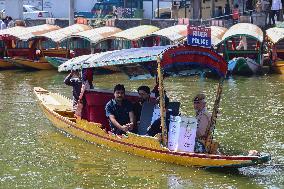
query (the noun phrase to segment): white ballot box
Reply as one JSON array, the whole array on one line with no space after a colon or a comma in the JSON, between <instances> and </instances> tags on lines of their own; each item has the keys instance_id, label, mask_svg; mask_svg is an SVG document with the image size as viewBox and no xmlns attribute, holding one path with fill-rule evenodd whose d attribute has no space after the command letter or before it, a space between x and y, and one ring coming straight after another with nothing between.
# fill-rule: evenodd
<instances>
[{"instance_id":1,"label":"white ballot box","mask_svg":"<svg viewBox=\"0 0 284 189\"><path fill-rule=\"evenodd\" d=\"M194 152L195 141L196 135L197 126L197 122L196 118L192 117L176 116L172 116L171 115L170 120L168 135L168 146L169 150L174 151L190 152Z\"/></svg>"}]
</instances>

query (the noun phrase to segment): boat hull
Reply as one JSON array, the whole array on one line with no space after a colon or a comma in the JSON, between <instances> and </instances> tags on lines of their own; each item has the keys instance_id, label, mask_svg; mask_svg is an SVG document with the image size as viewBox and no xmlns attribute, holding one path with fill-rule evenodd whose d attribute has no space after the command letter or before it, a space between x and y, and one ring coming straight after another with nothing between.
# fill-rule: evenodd
<instances>
[{"instance_id":1,"label":"boat hull","mask_svg":"<svg viewBox=\"0 0 284 189\"><path fill-rule=\"evenodd\" d=\"M50 65L47 61L41 60L37 62L37 61L21 58L16 57L12 59L13 64L14 64L18 67L28 69L45 70L49 70L54 69L54 67Z\"/></svg>"},{"instance_id":2,"label":"boat hull","mask_svg":"<svg viewBox=\"0 0 284 189\"><path fill-rule=\"evenodd\" d=\"M252 60L243 58L237 58L230 61L229 60L228 67L228 71L233 74L240 75L252 75L257 74L261 72L261 65Z\"/></svg>"},{"instance_id":3,"label":"boat hull","mask_svg":"<svg viewBox=\"0 0 284 189\"><path fill-rule=\"evenodd\" d=\"M70 99L68 103L66 98L60 95L51 93L41 88L34 88L34 91L39 100L40 105L48 119L52 122L55 127L67 133L93 143L99 144L110 147L110 148L126 152L136 155L161 161L171 163L187 166L207 167L241 167L259 164L267 161L271 158L268 156L228 156L222 155L202 154L194 153L176 152L170 151L166 148L162 147L160 144L159 138L137 135L132 133L128 133L128 136L123 136L121 137L108 133L101 129L101 124L97 123L92 123L85 120L76 119L76 121L72 120L73 118L61 116L63 115L57 112L69 111L72 105ZM66 102L65 104L58 102Z\"/></svg>"},{"instance_id":4,"label":"boat hull","mask_svg":"<svg viewBox=\"0 0 284 189\"><path fill-rule=\"evenodd\" d=\"M45 57L48 62L55 68L57 68L62 64L68 60L69 60L68 58L56 57L49 57L47 56Z\"/></svg>"},{"instance_id":5,"label":"boat hull","mask_svg":"<svg viewBox=\"0 0 284 189\"><path fill-rule=\"evenodd\" d=\"M7 69L18 68L9 60L11 59L0 59L0 68Z\"/></svg>"},{"instance_id":6,"label":"boat hull","mask_svg":"<svg viewBox=\"0 0 284 189\"><path fill-rule=\"evenodd\" d=\"M284 74L284 61L283 60L281 61L276 61L272 67L275 72L280 74Z\"/></svg>"}]
</instances>

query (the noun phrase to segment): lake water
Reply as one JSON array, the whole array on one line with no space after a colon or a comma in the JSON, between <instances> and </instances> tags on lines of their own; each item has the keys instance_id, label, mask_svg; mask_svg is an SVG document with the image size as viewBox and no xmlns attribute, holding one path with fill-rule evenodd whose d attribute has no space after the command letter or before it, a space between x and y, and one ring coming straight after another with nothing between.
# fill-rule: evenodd
<instances>
[{"instance_id":1,"label":"lake water","mask_svg":"<svg viewBox=\"0 0 284 189\"><path fill-rule=\"evenodd\" d=\"M20 70L6 71L1 70L0 76L0 188L284 188L284 75L270 75L258 77L234 77L225 81L215 135L216 140L220 142L224 151L230 153L239 153L254 149L261 152L270 153L272 157L272 161L264 165L239 169L238 171L212 171L163 163L117 151L93 144L87 142L58 131L44 115L37 104L33 91L33 87L38 86L71 97L71 88L64 85L63 80L66 75L52 71L25 72ZM172 101L181 101L181 114L193 115L192 99L195 94L202 91L206 93L208 109L212 110L217 84L216 80L194 77L166 79L166 91ZM134 91L141 84L154 86L154 80L138 81L129 81L124 75L116 74L105 76L96 76L94 82L97 87L112 89L115 83L123 83L128 90Z\"/></svg>"}]
</instances>

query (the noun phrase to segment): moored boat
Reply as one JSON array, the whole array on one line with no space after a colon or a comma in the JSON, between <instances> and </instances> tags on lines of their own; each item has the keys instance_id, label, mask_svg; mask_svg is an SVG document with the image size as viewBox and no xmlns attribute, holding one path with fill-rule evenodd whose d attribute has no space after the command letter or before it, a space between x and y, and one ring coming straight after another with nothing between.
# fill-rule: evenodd
<instances>
[{"instance_id":1,"label":"moored boat","mask_svg":"<svg viewBox=\"0 0 284 189\"><path fill-rule=\"evenodd\" d=\"M271 156L258 154L250 155L224 155L217 154L211 150L216 147L213 141L213 135L209 134L206 140L206 145L210 151L203 153L199 153L179 151L173 151L167 148L168 133L165 124L165 110L163 76L173 76L184 75L197 67L211 69L214 73L220 77L217 93L212 115L210 128L214 130L222 89L222 84L227 72L227 64L222 57L209 49L187 46L168 46L164 47L158 47L148 48L144 51L140 49L127 49L99 55L93 55L87 59L78 57L76 60L69 60L59 67L59 71L66 71L81 68L95 70L105 66L111 66L118 67L132 79L138 78L149 77L158 77L159 90L160 94L160 110L162 134L155 137L143 135L139 135L128 132L127 135L118 136L106 131L108 121L105 115L105 105L113 96L112 92L105 90L95 89L89 90L84 93L84 100L86 100L86 104L83 109L81 118L75 118L74 114L71 110L72 104L70 100L58 94L50 92L40 87L35 87L34 91L39 101L40 105L48 119L59 129L72 135L88 141L133 154L169 163L173 163L186 166L211 167L242 167L260 164L268 161ZM125 97L132 101L137 100L137 94L127 93ZM137 50L138 53L129 53ZM125 57L121 56L123 53Z\"/></svg>"},{"instance_id":2,"label":"moored boat","mask_svg":"<svg viewBox=\"0 0 284 189\"><path fill-rule=\"evenodd\" d=\"M268 54L268 59L269 59L271 64L269 65L271 66L273 71L280 74L284 74L284 28L279 28L276 27L266 30L266 44L268 48L269 53Z\"/></svg>"},{"instance_id":3,"label":"moored boat","mask_svg":"<svg viewBox=\"0 0 284 189\"><path fill-rule=\"evenodd\" d=\"M224 46L224 52L223 56L228 62L231 61L231 68L234 64L235 67L230 70L234 70L233 74L244 75L250 75L262 73L263 61L262 47L263 43L263 33L261 29L257 26L249 23L240 23L234 25L226 31L222 38L221 42Z\"/></svg>"},{"instance_id":4,"label":"moored boat","mask_svg":"<svg viewBox=\"0 0 284 189\"><path fill-rule=\"evenodd\" d=\"M0 68L5 69L17 68L16 67L11 61L10 58L9 58L3 57L5 58L0 59Z\"/></svg>"},{"instance_id":5,"label":"moored boat","mask_svg":"<svg viewBox=\"0 0 284 189\"><path fill-rule=\"evenodd\" d=\"M117 33L110 36L105 40L107 40L111 39L111 44L112 42L111 49L114 50L127 49L131 48L148 47L154 46L156 45L155 40L155 36L151 35L155 32L159 30L159 28L151 25L139 25L141 26L134 27Z\"/></svg>"},{"instance_id":6,"label":"moored boat","mask_svg":"<svg viewBox=\"0 0 284 189\"><path fill-rule=\"evenodd\" d=\"M55 68L57 68L62 64L68 60L69 60L68 58L58 57L53 57L45 56L45 59Z\"/></svg>"},{"instance_id":7,"label":"moored boat","mask_svg":"<svg viewBox=\"0 0 284 189\"><path fill-rule=\"evenodd\" d=\"M54 67L48 63L48 62L43 59L38 60L38 61L26 59L26 58L19 57L15 57L10 60L14 63L13 64L21 68L29 69L44 70L49 70L54 69Z\"/></svg>"},{"instance_id":8,"label":"moored boat","mask_svg":"<svg viewBox=\"0 0 284 189\"><path fill-rule=\"evenodd\" d=\"M92 29L90 28L92 27L82 24L75 24L70 26L56 30L57 31L52 31L44 33L39 33L32 38L37 42L38 49L40 53L39 55L39 59L41 59L40 63L45 63L44 64L48 63L48 60L44 58L46 57L58 57L58 59L52 59L54 65L61 63L61 62L56 60L61 60L64 58L68 59L74 56L71 50L70 51L70 46L68 38L69 37L73 34ZM48 69L46 68L54 69L54 66L50 65L51 66L44 65L44 68ZM37 67L41 68L42 64L41 65Z\"/></svg>"},{"instance_id":9,"label":"moored boat","mask_svg":"<svg viewBox=\"0 0 284 189\"><path fill-rule=\"evenodd\" d=\"M110 39L106 39L111 35L112 35L121 31L121 29L115 27L111 27L105 26L106 27L102 27L84 31L77 33L68 36L66 40L68 41L70 48L73 52L75 57L86 55L93 53L103 52L109 50L111 50L111 46ZM48 53L45 50L44 54L48 54L51 56L46 56L47 61L55 67L57 68L58 66L67 61L71 57L67 56L63 57L57 57L61 55L59 55Z\"/></svg>"},{"instance_id":10,"label":"moored boat","mask_svg":"<svg viewBox=\"0 0 284 189\"><path fill-rule=\"evenodd\" d=\"M59 27L57 26L45 24L44 25L40 25L26 28L17 26L13 28L9 28L1 31L0 34L0 38L4 41L5 47L5 52L4 52L6 59L2 59L2 61L3 65L7 66L11 66L16 67L15 66L23 68L27 68L30 64L34 66L34 65L37 61L37 59L41 61L40 57L38 57L37 50L37 42L38 42L34 37L39 34L41 34L59 29ZM41 67L37 68L35 69L41 69L39 68ZM32 67L30 68L34 68L36 67ZM44 69L46 69L45 66ZM23 63L24 65L21 64Z\"/></svg>"},{"instance_id":11,"label":"moored boat","mask_svg":"<svg viewBox=\"0 0 284 189\"><path fill-rule=\"evenodd\" d=\"M277 73L282 74L284 74L284 61L279 61L275 62L272 66L273 70Z\"/></svg>"}]
</instances>

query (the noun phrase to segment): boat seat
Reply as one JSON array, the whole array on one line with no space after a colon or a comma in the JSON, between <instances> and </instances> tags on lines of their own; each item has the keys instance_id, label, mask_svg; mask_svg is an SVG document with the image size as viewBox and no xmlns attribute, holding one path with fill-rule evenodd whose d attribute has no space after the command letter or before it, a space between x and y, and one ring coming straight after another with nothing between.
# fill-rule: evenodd
<instances>
[{"instance_id":1,"label":"boat seat","mask_svg":"<svg viewBox=\"0 0 284 189\"><path fill-rule=\"evenodd\" d=\"M141 113L140 119L140 123L138 127L138 134L141 135L146 135L148 127L152 124L151 123L152 119L155 105L155 103L151 102L145 102L144 104L143 102ZM169 111L170 109L171 111L170 115L174 116L178 116L179 114L180 102L169 102L168 107Z\"/></svg>"},{"instance_id":2,"label":"boat seat","mask_svg":"<svg viewBox=\"0 0 284 189\"><path fill-rule=\"evenodd\" d=\"M147 129L151 124L151 122L155 105L155 103L151 102L144 102L142 106L141 114L140 119L140 124L138 126L138 134L141 135L146 135L147 131Z\"/></svg>"},{"instance_id":3,"label":"boat seat","mask_svg":"<svg viewBox=\"0 0 284 189\"><path fill-rule=\"evenodd\" d=\"M69 119L75 119L74 114L74 112L69 110L54 110L54 111L64 117L67 117Z\"/></svg>"}]
</instances>

